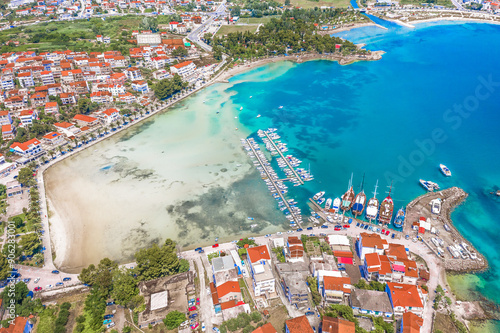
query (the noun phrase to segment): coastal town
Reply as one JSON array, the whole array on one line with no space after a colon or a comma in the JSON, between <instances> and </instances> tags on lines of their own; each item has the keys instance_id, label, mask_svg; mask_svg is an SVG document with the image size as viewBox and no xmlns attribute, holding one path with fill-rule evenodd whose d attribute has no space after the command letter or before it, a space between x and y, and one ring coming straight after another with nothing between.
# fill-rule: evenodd
<instances>
[{"instance_id":1,"label":"coastal town","mask_svg":"<svg viewBox=\"0 0 500 333\"><path fill-rule=\"evenodd\" d=\"M55 264L57 252L53 245L53 208L46 197L44 172L54 165L104 141L162 113L213 83L224 83L234 75L265 64L282 61L332 60L344 65L359 61L377 61L389 50L373 51L332 34L360 27L385 27L371 20L375 17L413 29L417 23L443 20L500 23L500 6L494 1L438 1L432 4L384 0L368 1L311 2L296 0L274 1L88 1L47 1L13 0L0 5L0 127L0 202L2 227L0 263L0 333L33 332L176 332L255 333L468 332L470 321L497 319L496 313L476 302L460 300L451 290L445 274L487 271L490 263L454 226L450 212L467 200L468 193L456 186L441 190L435 182L419 180L426 192L397 211L390 194L378 202L377 187L371 200L362 190L355 193L351 178L347 192L328 199L324 191L310 194L309 202L299 204L291 195L292 189L313 181L315 176L288 149L277 128L260 129L254 136L241 139L240 147L248 157L248 163L259 175L286 221L281 231L218 242L218 238L185 248L170 239L160 241L147 248L137 248L131 262L109 260L106 256L78 272L66 272ZM441 164L442 177L451 177L451 171ZM298 207L305 205L310 209L310 216Z\"/></svg>"}]
</instances>

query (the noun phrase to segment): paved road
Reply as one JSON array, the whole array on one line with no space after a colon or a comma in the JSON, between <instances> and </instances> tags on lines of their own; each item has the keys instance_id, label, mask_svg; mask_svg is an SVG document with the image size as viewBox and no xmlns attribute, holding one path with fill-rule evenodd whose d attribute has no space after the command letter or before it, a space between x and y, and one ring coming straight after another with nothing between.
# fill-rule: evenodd
<instances>
[{"instance_id":1,"label":"paved road","mask_svg":"<svg viewBox=\"0 0 500 333\"><path fill-rule=\"evenodd\" d=\"M211 51L212 47L204 43L201 39L203 31L211 24L213 23L215 19L221 16L224 16L226 12L226 0L224 0L215 11L207 14L212 17L207 20L200 26L190 33L188 36L189 39L197 44L206 51Z\"/></svg>"}]
</instances>

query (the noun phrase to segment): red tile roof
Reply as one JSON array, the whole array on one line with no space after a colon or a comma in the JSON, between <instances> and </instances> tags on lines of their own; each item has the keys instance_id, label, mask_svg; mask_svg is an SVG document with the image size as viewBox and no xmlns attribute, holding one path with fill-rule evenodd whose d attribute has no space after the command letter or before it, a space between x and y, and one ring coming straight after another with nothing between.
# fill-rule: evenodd
<instances>
[{"instance_id":1,"label":"red tile roof","mask_svg":"<svg viewBox=\"0 0 500 333\"><path fill-rule=\"evenodd\" d=\"M18 147L23 151L24 151L28 150L30 145L39 145L40 143L41 142L37 139L35 138L23 143L15 142L9 147L13 149L17 147Z\"/></svg>"},{"instance_id":2,"label":"red tile roof","mask_svg":"<svg viewBox=\"0 0 500 333\"><path fill-rule=\"evenodd\" d=\"M63 128L69 128L73 126L75 126L71 123L67 122L64 122L60 123L54 123L55 128L56 127Z\"/></svg>"},{"instance_id":3,"label":"red tile roof","mask_svg":"<svg viewBox=\"0 0 500 333\"><path fill-rule=\"evenodd\" d=\"M362 238L362 246L365 247L369 247L373 248L376 247L379 249L383 249L384 245L388 244L386 240L381 238L380 235L376 234L362 233L360 235Z\"/></svg>"},{"instance_id":4,"label":"red tile roof","mask_svg":"<svg viewBox=\"0 0 500 333\"><path fill-rule=\"evenodd\" d=\"M56 132L51 132L42 137L45 139L53 139L58 137L62 135Z\"/></svg>"},{"instance_id":5,"label":"red tile roof","mask_svg":"<svg viewBox=\"0 0 500 333\"><path fill-rule=\"evenodd\" d=\"M194 62L190 61L186 61L181 63L180 63L173 66L174 67L177 69L179 69L186 66L190 65L190 64Z\"/></svg>"},{"instance_id":6,"label":"red tile roof","mask_svg":"<svg viewBox=\"0 0 500 333\"><path fill-rule=\"evenodd\" d=\"M339 317L338 318L334 318L326 316L324 316L323 319L322 331L326 333L355 333L355 323L349 321Z\"/></svg>"},{"instance_id":7,"label":"red tile roof","mask_svg":"<svg viewBox=\"0 0 500 333\"><path fill-rule=\"evenodd\" d=\"M0 329L0 333L23 333L25 327L28 320L28 318L24 317L16 317L13 324L9 325L9 327L7 328L2 328Z\"/></svg>"},{"instance_id":8,"label":"red tile roof","mask_svg":"<svg viewBox=\"0 0 500 333\"><path fill-rule=\"evenodd\" d=\"M401 284L388 282L387 284L389 288L394 308L395 307L399 306L404 307L423 307L422 301L418 292L417 286L413 285Z\"/></svg>"},{"instance_id":9,"label":"red tile roof","mask_svg":"<svg viewBox=\"0 0 500 333\"><path fill-rule=\"evenodd\" d=\"M262 245L256 247L248 248L247 253L252 264L260 260L270 260L270 257L268 249L266 245Z\"/></svg>"},{"instance_id":10,"label":"red tile roof","mask_svg":"<svg viewBox=\"0 0 500 333\"><path fill-rule=\"evenodd\" d=\"M252 332L253 333L277 333L276 329L273 327L271 323L266 323L266 324L260 327L259 327Z\"/></svg>"},{"instance_id":11,"label":"red tile roof","mask_svg":"<svg viewBox=\"0 0 500 333\"><path fill-rule=\"evenodd\" d=\"M216 287L218 296L220 298L232 292L236 292L240 293L241 292L240 287L238 281L228 281Z\"/></svg>"},{"instance_id":12,"label":"red tile roof","mask_svg":"<svg viewBox=\"0 0 500 333\"><path fill-rule=\"evenodd\" d=\"M324 279L324 289L327 290L344 291L342 292L351 294L351 287L350 289L351 279L348 277L339 277L325 276ZM349 287L345 286L349 284Z\"/></svg>"},{"instance_id":13,"label":"red tile roof","mask_svg":"<svg viewBox=\"0 0 500 333\"><path fill-rule=\"evenodd\" d=\"M403 314L403 328L402 333L419 333L420 329L423 325L423 319L411 312L407 312Z\"/></svg>"},{"instance_id":14,"label":"red tile roof","mask_svg":"<svg viewBox=\"0 0 500 333\"><path fill-rule=\"evenodd\" d=\"M314 333L306 316L305 315L303 316L297 317L292 319L286 320L286 326L288 329L290 333Z\"/></svg>"},{"instance_id":15,"label":"red tile roof","mask_svg":"<svg viewBox=\"0 0 500 333\"><path fill-rule=\"evenodd\" d=\"M95 121L98 119L90 116L79 114L78 114L73 117L73 120L77 121L81 121L90 123Z\"/></svg>"},{"instance_id":16,"label":"red tile roof","mask_svg":"<svg viewBox=\"0 0 500 333\"><path fill-rule=\"evenodd\" d=\"M108 109L102 112L102 113L108 115L106 116L111 116L113 114L120 111L116 110L118 109L111 108L109 109Z\"/></svg>"}]
</instances>

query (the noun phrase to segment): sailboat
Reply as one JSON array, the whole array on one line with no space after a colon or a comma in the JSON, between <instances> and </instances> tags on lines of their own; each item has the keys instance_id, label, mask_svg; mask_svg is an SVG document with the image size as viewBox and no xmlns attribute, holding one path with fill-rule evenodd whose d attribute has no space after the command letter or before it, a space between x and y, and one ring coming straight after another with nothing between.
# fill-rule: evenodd
<instances>
[{"instance_id":1,"label":"sailboat","mask_svg":"<svg viewBox=\"0 0 500 333\"><path fill-rule=\"evenodd\" d=\"M363 179L360 188L361 192L359 192L356 196L354 200L354 203L352 207L352 212L356 218L359 215L361 215L365 207L366 200L366 196L363 189L364 181L364 176L363 174Z\"/></svg>"},{"instance_id":2,"label":"sailboat","mask_svg":"<svg viewBox=\"0 0 500 333\"><path fill-rule=\"evenodd\" d=\"M376 219L379 209L379 200L376 198L378 185L378 180L377 180L374 192L373 193L374 196L369 200L367 205L366 212L366 218L371 222Z\"/></svg>"},{"instance_id":3,"label":"sailboat","mask_svg":"<svg viewBox=\"0 0 500 333\"><path fill-rule=\"evenodd\" d=\"M353 175L351 173L351 179L350 179L347 192L342 196L341 208L344 212L350 210L352 207L355 195L352 185L352 179Z\"/></svg>"},{"instance_id":4,"label":"sailboat","mask_svg":"<svg viewBox=\"0 0 500 333\"><path fill-rule=\"evenodd\" d=\"M380 223L385 225L390 223L392 219L393 211L394 207L394 203L390 195L390 194L392 190L392 182L391 184L388 196L383 200L380 207L379 218L378 217L379 223Z\"/></svg>"}]
</instances>

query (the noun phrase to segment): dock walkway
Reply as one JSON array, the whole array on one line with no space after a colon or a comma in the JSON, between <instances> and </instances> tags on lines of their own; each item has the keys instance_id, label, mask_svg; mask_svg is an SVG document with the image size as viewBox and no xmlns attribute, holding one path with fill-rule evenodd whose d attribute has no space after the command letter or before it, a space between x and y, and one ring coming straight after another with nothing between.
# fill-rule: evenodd
<instances>
[{"instance_id":1,"label":"dock walkway","mask_svg":"<svg viewBox=\"0 0 500 333\"><path fill-rule=\"evenodd\" d=\"M296 171L291 165L288 160L279 149L274 142L273 139L270 138L267 132L268 131L263 131L263 132L275 149L277 153L281 156L287 165L294 174L297 179L300 183L302 186L304 183L304 182L300 176Z\"/></svg>"},{"instance_id":2,"label":"dock walkway","mask_svg":"<svg viewBox=\"0 0 500 333\"><path fill-rule=\"evenodd\" d=\"M294 221L300 229L302 227L300 223L300 220L292 209L290 205L281 192L281 189L276 185L276 181L271 175L268 170L266 165L265 164L261 159L259 155L253 146L252 142L248 139L246 139L246 142L248 146L249 146L260 165L261 165L269 180L272 184L275 189L277 194L278 194L290 213Z\"/></svg>"}]
</instances>

